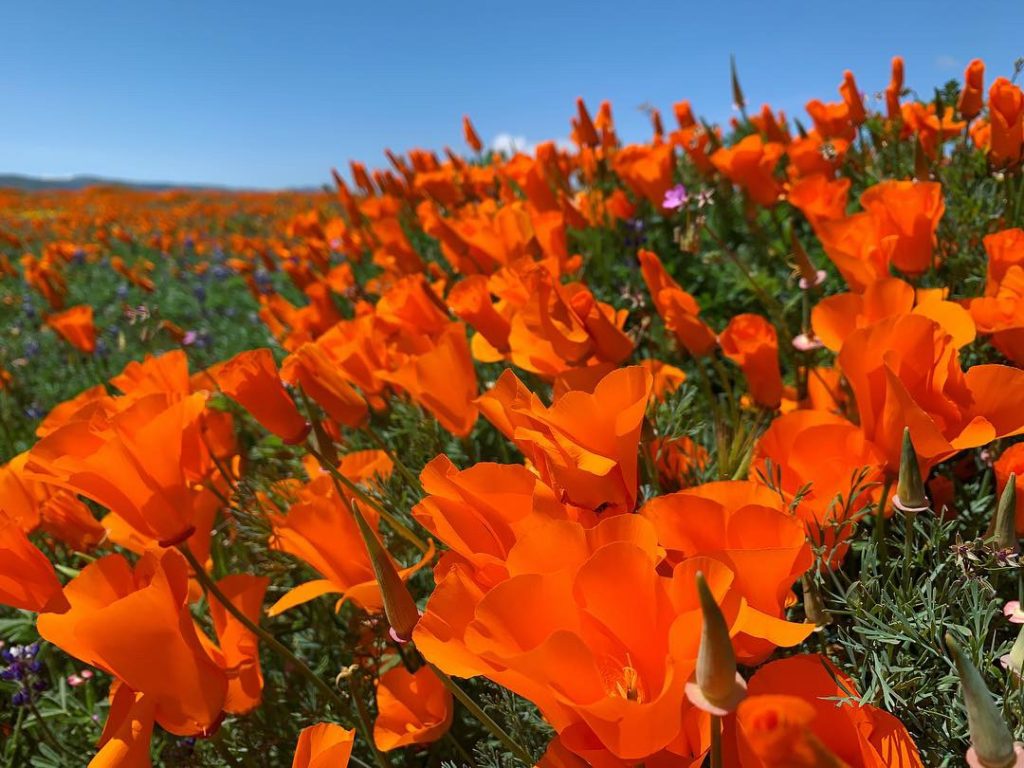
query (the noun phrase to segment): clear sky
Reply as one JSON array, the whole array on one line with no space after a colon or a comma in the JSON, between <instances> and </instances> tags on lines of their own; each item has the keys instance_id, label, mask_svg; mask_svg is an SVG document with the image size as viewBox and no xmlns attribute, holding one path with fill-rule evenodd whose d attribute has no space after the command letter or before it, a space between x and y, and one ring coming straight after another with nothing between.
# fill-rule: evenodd
<instances>
[{"instance_id":1,"label":"clear sky","mask_svg":"<svg viewBox=\"0 0 1024 768\"><path fill-rule=\"evenodd\" d=\"M0 171L52 176L86 173L123 178L268 187L318 184L351 158L383 166L382 149L462 147L460 118L469 113L486 142L503 133L533 141L566 137L575 97L612 100L621 135L628 139L650 135L640 104L654 104L669 118L673 101L688 97L698 112L718 121L730 116L728 56L734 52L749 103L768 102L795 115L809 98L835 99L843 68L851 68L869 95L884 87L892 54L906 57L908 86L926 94L950 78L960 78L968 59L979 55L987 62L986 84L997 74L1011 75L1014 59L1024 55L1024 21L1019 0L861 0L857 3L715 0L588 2L525 0L490 2L311 0L132 0L3 2L0 12Z\"/></svg>"}]
</instances>

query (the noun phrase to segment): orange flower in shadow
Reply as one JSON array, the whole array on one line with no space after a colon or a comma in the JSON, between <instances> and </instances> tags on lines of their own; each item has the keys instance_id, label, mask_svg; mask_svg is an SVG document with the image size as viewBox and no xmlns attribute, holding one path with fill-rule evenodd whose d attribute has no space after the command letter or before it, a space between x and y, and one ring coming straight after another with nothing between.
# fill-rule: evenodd
<instances>
[{"instance_id":1,"label":"orange flower in shadow","mask_svg":"<svg viewBox=\"0 0 1024 768\"><path fill-rule=\"evenodd\" d=\"M696 300L688 293L669 275L661 261L655 253L645 250L639 250L638 255L644 280L656 308L666 327L693 356L707 355L717 344L714 332L699 318L700 308Z\"/></svg>"},{"instance_id":2,"label":"orange flower in shadow","mask_svg":"<svg viewBox=\"0 0 1024 768\"><path fill-rule=\"evenodd\" d=\"M300 733L291 768L346 768L349 762L354 743L355 731L346 729L331 723L322 723L302 729Z\"/></svg>"},{"instance_id":3,"label":"orange flower in shadow","mask_svg":"<svg viewBox=\"0 0 1024 768\"><path fill-rule=\"evenodd\" d=\"M376 694L377 716L373 730L373 738L378 749L385 752L414 744L427 744L438 740L449 730L453 716L453 697L435 673L427 666L422 667L414 673L399 664L381 675L378 681Z\"/></svg>"}]
</instances>

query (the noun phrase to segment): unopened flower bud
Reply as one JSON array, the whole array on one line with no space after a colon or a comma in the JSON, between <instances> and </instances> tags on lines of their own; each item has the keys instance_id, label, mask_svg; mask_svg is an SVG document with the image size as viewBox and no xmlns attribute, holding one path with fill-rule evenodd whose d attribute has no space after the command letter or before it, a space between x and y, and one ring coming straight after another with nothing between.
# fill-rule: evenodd
<instances>
[{"instance_id":1,"label":"unopened flower bud","mask_svg":"<svg viewBox=\"0 0 1024 768\"><path fill-rule=\"evenodd\" d=\"M725 619L702 573L698 572L695 577L703 618L701 638L694 678L686 686L686 696L695 706L714 715L723 716L734 710L746 694L746 683L737 671L735 656Z\"/></svg>"}]
</instances>

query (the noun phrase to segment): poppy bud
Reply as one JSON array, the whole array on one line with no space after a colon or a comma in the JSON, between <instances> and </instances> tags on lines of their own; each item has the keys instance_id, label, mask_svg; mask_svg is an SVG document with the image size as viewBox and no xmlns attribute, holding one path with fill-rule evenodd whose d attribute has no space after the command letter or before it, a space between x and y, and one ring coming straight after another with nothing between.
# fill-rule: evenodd
<instances>
[{"instance_id":1,"label":"poppy bud","mask_svg":"<svg viewBox=\"0 0 1024 768\"><path fill-rule=\"evenodd\" d=\"M463 128L465 141L475 153L480 153L483 148L483 144L472 123L468 116L463 116Z\"/></svg>"},{"instance_id":2,"label":"poppy bud","mask_svg":"<svg viewBox=\"0 0 1024 768\"><path fill-rule=\"evenodd\" d=\"M824 606L824 602L817 584L808 574L804 574L801 578L804 611L808 622L813 622L819 631L832 622L832 617Z\"/></svg>"},{"instance_id":3,"label":"poppy bud","mask_svg":"<svg viewBox=\"0 0 1024 768\"><path fill-rule=\"evenodd\" d=\"M996 547L1001 550L1011 550L1016 553L1020 550L1016 533L1016 493L1015 474L1011 473L999 499L991 527Z\"/></svg>"},{"instance_id":4,"label":"poppy bud","mask_svg":"<svg viewBox=\"0 0 1024 768\"><path fill-rule=\"evenodd\" d=\"M824 270L816 270L807 253L794 231L791 234L791 245L794 261L801 276L799 285L802 290L807 290L822 283L826 278L826 274Z\"/></svg>"},{"instance_id":5,"label":"poppy bud","mask_svg":"<svg viewBox=\"0 0 1024 768\"><path fill-rule=\"evenodd\" d=\"M902 511L909 513L923 512L929 510L929 502L925 494L924 486L921 477L917 455L911 439L909 427L904 428L896 496L895 494L892 499L894 506Z\"/></svg>"},{"instance_id":6,"label":"poppy bud","mask_svg":"<svg viewBox=\"0 0 1024 768\"><path fill-rule=\"evenodd\" d=\"M412 596L397 570L390 556L364 518L357 505L353 504L351 509L369 554L372 567L381 592L385 613L390 624L393 638L400 642L407 642L412 636L413 630L420 619L420 613Z\"/></svg>"},{"instance_id":7,"label":"poppy bud","mask_svg":"<svg viewBox=\"0 0 1024 768\"><path fill-rule=\"evenodd\" d=\"M1004 668L1016 675L1018 679L1024 679L1024 628L1022 628L1017 637L1011 649L1010 653L1001 657L1000 662Z\"/></svg>"},{"instance_id":8,"label":"poppy bud","mask_svg":"<svg viewBox=\"0 0 1024 768\"><path fill-rule=\"evenodd\" d=\"M745 99L738 79L738 75L735 61L735 57L730 55L730 68L733 102L736 107L741 111L745 110Z\"/></svg>"},{"instance_id":9,"label":"poppy bud","mask_svg":"<svg viewBox=\"0 0 1024 768\"><path fill-rule=\"evenodd\" d=\"M983 105L984 97L983 87L984 69L984 63L979 59L974 59L969 63L964 75L964 84L961 90L957 106L961 116L967 119L972 119L980 113Z\"/></svg>"},{"instance_id":10,"label":"poppy bud","mask_svg":"<svg viewBox=\"0 0 1024 768\"><path fill-rule=\"evenodd\" d=\"M746 694L746 683L737 671L736 660L726 621L701 571L695 577L703 618L702 631L694 679L687 683L685 688L687 697L695 706L714 715L723 716L734 710Z\"/></svg>"},{"instance_id":11,"label":"poppy bud","mask_svg":"<svg viewBox=\"0 0 1024 768\"><path fill-rule=\"evenodd\" d=\"M862 99L852 72L845 70L843 77L843 81L839 89L848 111L850 122L856 126L862 124L866 118L866 114Z\"/></svg>"},{"instance_id":12,"label":"poppy bud","mask_svg":"<svg viewBox=\"0 0 1024 768\"><path fill-rule=\"evenodd\" d=\"M978 670L964 654L958 643L947 632L945 641L956 665L963 692L965 707L967 711L970 736L972 745L967 754L967 762L974 768L1013 768L1024 764L1024 749L1016 744Z\"/></svg>"}]
</instances>

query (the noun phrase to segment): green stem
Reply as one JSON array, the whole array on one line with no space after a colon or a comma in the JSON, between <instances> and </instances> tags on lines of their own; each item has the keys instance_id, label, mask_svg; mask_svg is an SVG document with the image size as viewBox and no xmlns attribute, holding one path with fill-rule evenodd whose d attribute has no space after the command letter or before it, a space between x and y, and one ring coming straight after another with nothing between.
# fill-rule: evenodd
<instances>
[{"instance_id":1,"label":"green stem","mask_svg":"<svg viewBox=\"0 0 1024 768\"><path fill-rule=\"evenodd\" d=\"M58 754L69 755L63 746L56 738L36 706L33 695L31 690L26 690L28 706L33 715L35 721L39 726L45 740Z\"/></svg>"},{"instance_id":2,"label":"green stem","mask_svg":"<svg viewBox=\"0 0 1024 768\"><path fill-rule=\"evenodd\" d=\"M14 768L14 759L17 755L19 742L25 710L19 709L12 736L9 741L5 743L5 751L9 751L5 764L5 768Z\"/></svg>"},{"instance_id":3,"label":"green stem","mask_svg":"<svg viewBox=\"0 0 1024 768\"><path fill-rule=\"evenodd\" d=\"M722 746L721 719L718 715L712 715L710 721L711 735L710 764L711 768L723 768Z\"/></svg>"},{"instance_id":4,"label":"green stem","mask_svg":"<svg viewBox=\"0 0 1024 768\"><path fill-rule=\"evenodd\" d=\"M373 443L389 457L400 474L410 485L414 489L421 494L423 493L419 478L406 466L392 449L386 443L368 422L364 428L364 432L368 435Z\"/></svg>"},{"instance_id":5,"label":"green stem","mask_svg":"<svg viewBox=\"0 0 1024 768\"><path fill-rule=\"evenodd\" d=\"M891 480L887 478L883 486L883 490L882 495L876 510L876 522L875 535L877 550L878 565L884 570L885 565L887 558L887 550L885 538L885 510L891 486Z\"/></svg>"},{"instance_id":6,"label":"green stem","mask_svg":"<svg viewBox=\"0 0 1024 768\"><path fill-rule=\"evenodd\" d=\"M535 762L526 750L520 745L494 720L450 677L432 664L428 664L445 686L464 707L513 754L518 759L526 766L532 766Z\"/></svg>"},{"instance_id":7,"label":"green stem","mask_svg":"<svg viewBox=\"0 0 1024 768\"><path fill-rule=\"evenodd\" d=\"M314 685L332 704L340 716L348 711L344 702L332 688L270 633L251 620L226 597L202 566L186 544L182 542L178 550L184 555L205 592L213 595L229 613L251 632L256 635L269 647L295 668L298 673Z\"/></svg>"}]
</instances>

